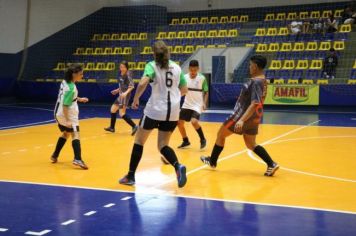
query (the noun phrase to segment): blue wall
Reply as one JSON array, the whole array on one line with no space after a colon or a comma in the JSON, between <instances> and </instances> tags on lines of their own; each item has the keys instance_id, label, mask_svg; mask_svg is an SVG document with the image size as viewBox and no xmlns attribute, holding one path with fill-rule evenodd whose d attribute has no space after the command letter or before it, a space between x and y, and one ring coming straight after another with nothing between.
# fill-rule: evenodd
<instances>
[{"instance_id":1,"label":"blue wall","mask_svg":"<svg viewBox=\"0 0 356 236\"><path fill-rule=\"evenodd\" d=\"M8 54L0 53L0 97L9 97L14 96L14 93L16 85L16 80L20 66L22 53L14 54Z\"/></svg>"}]
</instances>

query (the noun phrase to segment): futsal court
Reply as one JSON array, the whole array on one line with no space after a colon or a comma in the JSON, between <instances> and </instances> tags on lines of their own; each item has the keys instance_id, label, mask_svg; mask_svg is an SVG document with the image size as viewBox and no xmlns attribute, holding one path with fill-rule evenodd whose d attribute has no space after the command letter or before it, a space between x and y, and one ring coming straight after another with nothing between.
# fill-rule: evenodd
<instances>
[{"instance_id":1,"label":"futsal court","mask_svg":"<svg viewBox=\"0 0 356 236\"><path fill-rule=\"evenodd\" d=\"M7 235L80 235L104 235L135 234L166 235L168 230L172 235L198 234L203 235L230 234L235 235L265 235L269 234L310 235L354 235L356 231L356 173L353 169L356 165L356 112L322 112L266 110L257 141L264 146L281 167L274 177L263 177L266 166L251 152L246 150L241 136L235 135L229 137L216 169L211 169L201 163L199 157L204 154L209 155L215 140L217 130L227 115L220 111L209 111L202 116L202 123L208 142L206 150L199 150L199 138L190 124L185 124L192 144L188 149L175 149L180 161L187 166L188 182L184 188L178 189L173 167L162 163L156 146L157 131L153 132L144 149L143 157L136 175L136 185L132 187L119 185L117 180L127 172L133 140L130 127L119 119L116 133L107 133L102 129L108 125L107 106L82 106L80 124L83 158L90 168L87 172L72 165L73 154L70 144L64 147L58 163L52 164L49 159L60 131L52 119L52 106L48 104L5 104L0 106L1 121L0 168L0 235ZM182 141L177 129L171 138L171 147L177 147ZM130 110L137 123L142 111Z\"/></svg>"}]
</instances>

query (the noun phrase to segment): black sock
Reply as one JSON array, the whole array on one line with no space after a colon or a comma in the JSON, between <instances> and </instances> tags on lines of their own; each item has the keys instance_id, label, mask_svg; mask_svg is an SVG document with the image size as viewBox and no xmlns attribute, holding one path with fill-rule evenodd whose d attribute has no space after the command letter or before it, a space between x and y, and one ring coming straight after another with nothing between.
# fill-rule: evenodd
<instances>
[{"instance_id":1,"label":"black sock","mask_svg":"<svg viewBox=\"0 0 356 236\"><path fill-rule=\"evenodd\" d=\"M62 137L60 137L57 142L55 150L53 154L53 157L58 157L60 153L60 152L65 144L66 143L66 139Z\"/></svg>"},{"instance_id":2,"label":"black sock","mask_svg":"<svg viewBox=\"0 0 356 236\"><path fill-rule=\"evenodd\" d=\"M80 140L76 139L72 140L72 145L74 153L75 158L74 156L74 158L77 160L81 160L81 147Z\"/></svg>"},{"instance_id":3,"label":"black sock","mask_svg":"<svg viewBox=\"0 0 356 236\"><path fill-rule=\"evenodd\" d=\"M111 113L111 117L110 128L115 129L115 126L117 117L117 113Z\"/></svg>"},{"instance_id":4,"label":"black sock","mask_svg":"<svg viewBox=\"0 0 356 236\"><path fill-rule=\"evenodd\" d=\"M127 123L133 128L137 125L132 121L132 119L126 114L123 116L122 117L126 122Z\"/></svg>"},{"instance_id":5,"label":"black sock","mask_svg":"<svg viewBox=\"0 0 356 236\"><path fill-rule=\"evenodd\" d=\"M257 145L253 151L270 167L273 166L274 162L273 161L267 152L262 146L258 145Z\"/></svg>"},{"instance_id":6,"label":"black sock","mask_svg":"<svg viewBox=\"0 0 356 236\"><path fill-rule=\"evenodd\" d=\"M179 163L176 155L173 149L168 146L164 146L160 151L161 153L170 164L177 170L179 166Z\"/></svg>"},{"instance_id":7,"label":"black sock","mask_svg":"<svg viewBox=\"0 0 356 236\"><path fill-rule=\"evenodd\" d=\"M129 177L134 178L135 173L142 156L143 150L143 146L138 144L134 144L131 155L129 170L128 175Z\"/></svg>"},{"instance_id":8,"label":"black sock","mask_svg":"<svg viewBox=\"0 0 356 236\"><path fill-rule=\"evenodd\" d=\"M188 137L184 137L186 138L183 138L183 142L188 143L186 142L190 142L189 141Z\"/></svg>"},{"instance_id":9,"label":"black sock","mask_svg":"<svg viewBox=\"0 0 356 236\"><path fill-rule=\"evenodd\" d=\"M224 146L220 146L216 144L215 144L211 154L211 160L212 164L215 164L216 165L218 159L220 154L221 154L222 150L223 150Z\"/></svg>"},{"instance_id":10,"label":"black sock","mask_svg":"<svg viewBox=\"0 0 356 236\"><path fill-rule=\"evenodd\" d=\"M201 127L198 128L200 129L196 129L196 131L198 134L200 138L200 140L205 140L204 134Z\"/></svg>"}]
</instances>

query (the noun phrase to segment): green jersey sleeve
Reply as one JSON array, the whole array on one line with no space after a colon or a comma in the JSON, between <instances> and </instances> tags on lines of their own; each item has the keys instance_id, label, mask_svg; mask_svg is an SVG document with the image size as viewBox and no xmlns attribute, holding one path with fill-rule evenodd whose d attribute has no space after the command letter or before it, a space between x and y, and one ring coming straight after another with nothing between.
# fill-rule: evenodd
<instances>
[{"instance_id":1,"label":"green jersey sleeve","mask_svg":"<svg viewBox=\"0 0 356 236\"><path fill-rule=\"evenodd\" d=\"M179 87L186 86L187 84L187 82L186 82L184 74L181 72L180 75Z\"/></svg>"},{"instance_id":2,"label":"green jersey sleeve","mask_svg":"<svg viewBox=\"0 0 356 236\"><path fill-rule=\"evenodd\" d=\"M147 63L145 67L143 76L147 76L148 77L152 80L154 79L155 75L155 71L153 67L152 63Z\"/></svg>"},{"instance_id":3,"label":"green jersey sleeve","mask_svg":"<svg viewBox=\"0 0 356 236\"><path fill-rule=\"evenodd\" d=\"M63 104L63 105L67 106L71 106L73 102L74 94L74 84L70 83L69 85L68 83L69 89L69 91L67 91L64 93Z\"/></svg>"},{"instance_id":4,"label":"green jersey sleeve","mask_svg":"<svg viewBox=\"0 0 356 236\"><path fill-rule=\"evenodd\" d=\"M208 83L206 77L203 77L204 79L202 86L202 91L204 92L208 92L209 88L208 87Z\"/></svg>"}]
</instances>

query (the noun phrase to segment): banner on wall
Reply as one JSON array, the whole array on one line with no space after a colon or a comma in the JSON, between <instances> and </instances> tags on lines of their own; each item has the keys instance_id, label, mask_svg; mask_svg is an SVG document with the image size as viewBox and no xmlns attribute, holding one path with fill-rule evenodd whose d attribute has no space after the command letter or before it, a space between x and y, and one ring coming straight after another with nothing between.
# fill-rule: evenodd
<instances>
[{"instance_id":1,"label":"banner on wall","mask_svg":"<svg viewBox=\"0 0 356 236\"><path fill-rule=\"evenodd\" d=\"M272 85L268 85L266 98L264 104L273 105L319 105L319 85L276 85L270 84Z\"/></svg>"}]
</instances>

